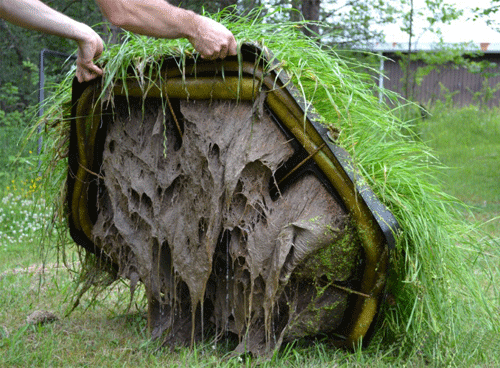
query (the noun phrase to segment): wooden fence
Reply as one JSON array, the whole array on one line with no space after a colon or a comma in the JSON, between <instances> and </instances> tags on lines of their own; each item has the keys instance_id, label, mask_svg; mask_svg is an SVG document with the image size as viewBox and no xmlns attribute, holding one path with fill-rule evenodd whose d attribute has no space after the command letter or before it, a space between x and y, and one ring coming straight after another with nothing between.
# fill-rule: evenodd
<instances>
[{"instance_id":1,"label":"wooden fence","mask_svg":"<svg viewBox=\"0 0 500 368\"><path fill-rule=\"evenodd\" d=\"M446 101L452 99L454 107L460 107L473 104L479 106L496 107L500 105L500 53L490 53L474 58L475 61L487 60L498 65L484 72L480 73L474 73L464 68L451 63L438 66L427 75L419 81L414 78L416 70L427 65L422 61L411 61L409 69L409 78L408 89L405 82L406 76L404 70L400 67L401 56L395 53L384 52L381 54L390 59L385 59L383 63L383 73L384 77L382 82L384 88L397 92L403 96L426 107L432 106L437 100Z\"/></svg>"}]
</instances>

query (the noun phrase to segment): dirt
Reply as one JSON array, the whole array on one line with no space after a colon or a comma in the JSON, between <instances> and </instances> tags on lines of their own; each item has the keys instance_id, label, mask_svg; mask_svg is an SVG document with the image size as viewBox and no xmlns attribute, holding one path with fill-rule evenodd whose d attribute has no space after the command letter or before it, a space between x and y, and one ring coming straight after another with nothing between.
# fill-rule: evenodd
<instances>
[{"instance_id":1,"label":"dirt","mask_svg":"<svg viewBox=\"0 0 500 368\"><path fill-rule=\"evenodd\" d=\"M348 305L348 294L332 284L350 282L355 277L360 255L360 247L348 215L343 208L314 175L306 175L295 182L276 199L269 195L269 186L277 169L294 153L285 136L266 113L261 99L255 102L235 101L172 101L180 133L166 101L116 98L114 116L106 117L109 123L101 173L105 178L99 199L100 213L93 231L94 241L119 264L121 276L145 284L149 303L149 324L154 337L162 336L167 344L186 344L212 330L220 337L237 335L239 343L235 351L265 354L280 346L283 341L335 331L341 324Z\"/></svg>"},{"instance_id":2,"label":"dirt","mask_svg":"<svg viewBox=\"0 0 500 368\"><path fill-rule=\"evenodd\" d=\"M33 312L28 316L27 315L26 322L29 324L37 325L41 325L54 322L59 320L59 317L57 315L50 311L42 310L37 310Z\"/></svg>"}]
</instances>

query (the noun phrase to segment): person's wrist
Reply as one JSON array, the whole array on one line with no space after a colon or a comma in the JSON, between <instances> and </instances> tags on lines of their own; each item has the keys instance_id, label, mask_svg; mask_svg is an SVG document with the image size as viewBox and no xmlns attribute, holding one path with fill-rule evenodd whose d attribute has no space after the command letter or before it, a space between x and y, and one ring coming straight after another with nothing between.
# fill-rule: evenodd
<instances>
[{"instance_id":1,"label":"person's wrist","mask_svg":"<svg viewBox=\"0 0 500 368\"><path fill-rule=\"evenodd\" d=\"M100 37L93 29L88 26L82 23L82 27L80 33L79 31L79 36L75 41L79 44L92 44L96 46L97 49L102 43L102 41Z\"/></svg>"},{"instance_id":2,"label":"person's wrist","mask_svg":"<svg viewBox=\"0 0 500 368\"><path fill-rule=\"evenodd\" d=\"M183 19L184 17L183 26L184 28L182 32L183 33L183 37L187 39L191 42L199 37L198 24L201 20L201 16L192 11L188 10L184 10L185 13Z\"/></svg>"},{"instance_id":3,"label":"person's wrist","mask_svg":"<svg viewBox=\"0 0 500 368\"><path fill-rule=\"evenodd\" d=\"M92 32L93 33L94 31L92 30L86 25L82 23L78 23L77 27L76 28L76 34L72 37L71 38L79 44L82 43L90 42L93 38Z\"/></svg>"}]
</instances>

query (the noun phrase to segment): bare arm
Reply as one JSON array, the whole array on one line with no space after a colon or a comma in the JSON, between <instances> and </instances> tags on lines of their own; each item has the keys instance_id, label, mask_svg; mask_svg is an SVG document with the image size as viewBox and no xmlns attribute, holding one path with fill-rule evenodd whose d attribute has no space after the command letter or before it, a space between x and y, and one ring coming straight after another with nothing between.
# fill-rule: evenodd
<instances>
[{"instance_id":1,"label":"bare arm","mask_svg":"<svg viewBox=\"0 0 500 368\"><path fill-rule=\"evenodd\" d=\"M103 43L100 37L88 26L82 23L76 21L58 12L38 0L0 0L0 17L16 25L26 28L74 40L78 45L77 72L77 77L79 81L85 81L102 74L102 70L96 66L93 62L94 57L98 57L103 52Z\"/></svg>"},{"instance_id":2,"label":"bare arm","mask_svg":"<svg viewBox=\"0 0 500 368\"><path fill-rule=\"evenodd\" d=\"M114 24L132 32L159 38L187 38L204 58L213 59L236 54L236 42L231 32L224 26L210 19L171 5L163 0L96 0L104 15Z\"/></svg>"},{"instance_id":3,"label":"bare arm","mask_svg":"<svg viewBox=\"0 0 500 368\"><path fill-rule=\"evenodd\" d=\"M236 54L236 42L231 32L222 25L210 19L173 6L162 0L96 0L105 16L113 23L130 31L155 37L166 38L176 38L183 37L187 38L204 58L213 59ZM103 73L93 62L93 58L99 57L103 50L103 43L101 39L91 28L84 24L73 20L49 7L39 0L0 0L0 17L16 25L54 35L71 39L77 42L78 48L77 68L76 75L79 81L87 81Z\"/></svg>"}]
</instances>

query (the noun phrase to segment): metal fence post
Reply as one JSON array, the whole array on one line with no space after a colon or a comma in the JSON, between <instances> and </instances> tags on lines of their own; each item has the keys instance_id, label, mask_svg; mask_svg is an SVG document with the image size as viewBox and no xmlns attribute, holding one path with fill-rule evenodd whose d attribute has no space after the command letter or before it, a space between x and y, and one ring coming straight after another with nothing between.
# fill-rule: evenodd
<instances>
[{"instance_id":1,"label":"metal fence post","mask_svg":"<svg viewBox=\"0 0 500 368\"><path fill-rule=\"evenodd\" d=\"M39 111L38 115L41 119L44 113L44 108L43 103L45 99L45 81L44 64L45 54L54 56L68 60L69 59L75 60L76 56L52 50L47 49L43 49L40 51L39 68ZM40 124L38 131L39 135L38 142L38 148L37 152L39 156L41 153L43 143L43 139L40 133L42 128ZM41 164L41 161L39 161L39 168Z\"/></svg>"}]
</instances>

